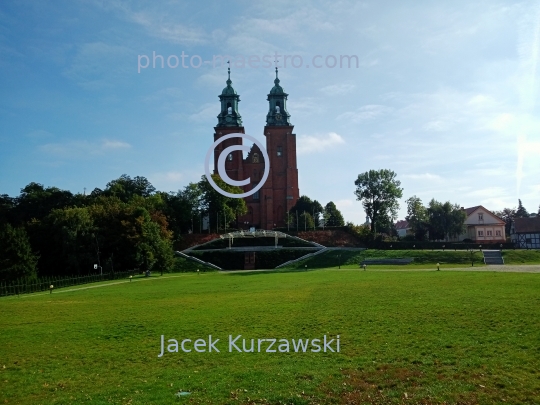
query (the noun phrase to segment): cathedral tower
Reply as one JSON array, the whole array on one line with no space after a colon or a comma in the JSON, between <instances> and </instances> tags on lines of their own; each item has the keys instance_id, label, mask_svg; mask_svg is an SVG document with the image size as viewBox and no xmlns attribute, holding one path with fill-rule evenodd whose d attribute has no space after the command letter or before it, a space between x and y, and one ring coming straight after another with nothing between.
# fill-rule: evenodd
<instances>
[{"instance_id":1,"label":"cathedral tower","mask_svg":"<svg viewBox=\"0 0 540 405\"><path fill-rule=\"evenodd\" d=\"M261 202L261 228L266 229L271 229L276 226L281 227L286 225L286 214L295 204L299 197L297 160L296 155L296 136L293 132L293 126L290 122L290 115L287 110L286 104L288 95L279 84L278 71L276 66L276 76L273 87L267 97L269 108L264 129L266 140L267 151L270 159L270 175L265 185L262 189Z\"/></svg>"},{"instance_id":2,"label":"cathedral tower","mask_svg":"<svg viewBox=\"0 0 540 405\"><path fill-rule=\"evenodd\" d=\"M230 67L228 73L227 85L223 90L219 97L221 104L221 111L218 117L218 123L214 130L214 141L225 135L233 133L245 133L241 116L238 110L238 104L240 100L239 96L232 86L232 82L230 78ZM226 158L225 167L227 173L231 179L238 180L243 178L242 162L243 158L241 151L234 151ZM217 161L222 150L230 146L242 144L241 138L232 138L220 143L216 148L214 155L214 173L217 174Z\"/></svg>"}]
</instances>

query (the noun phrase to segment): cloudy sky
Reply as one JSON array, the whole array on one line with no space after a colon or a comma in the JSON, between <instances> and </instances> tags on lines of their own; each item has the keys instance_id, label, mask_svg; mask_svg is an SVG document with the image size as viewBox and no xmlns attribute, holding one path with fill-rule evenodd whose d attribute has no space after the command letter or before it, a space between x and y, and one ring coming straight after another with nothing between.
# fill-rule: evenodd
<instances>
[{"instance_id":1,"label":"cloudy sky","mask_svg":"<svg viewBox=\"0 0 540 405\"><path fill-rule=\"evenodd\" d=\"M278 54L281 84L289 95L288 109L297 135L300 192L325 204L332 199L351 222L364 223L364 211L354 195L354 179L369 169L390 169L396 172L405 192L399 217L405 217L405 199L415 194L426 202L433 198L466 206L482 205L493 210L516 206L519 197L530 211L536 211L540 202L540 104L538 99L540 76L540 3L535 1L358 1L265 2L239 1L182 1L58 0L52 1L3 0L0 4L0 192L15 196L30 181L78 192L100 187L123 174L145 176L160 190L173 191L199 179L220 109L218 96L225 85L227 67L211 64L214 55L233 55L232 83L241 97L240 108L246 132L264 141L263 130L267 108L266 96L273 85L274 69L256 63L241 65L239 56L258 58ZM349 68L343 55L357 56ZM159 57L153 67L153 54L163 55L163 68Z\"/></svg>"}]
</instances>

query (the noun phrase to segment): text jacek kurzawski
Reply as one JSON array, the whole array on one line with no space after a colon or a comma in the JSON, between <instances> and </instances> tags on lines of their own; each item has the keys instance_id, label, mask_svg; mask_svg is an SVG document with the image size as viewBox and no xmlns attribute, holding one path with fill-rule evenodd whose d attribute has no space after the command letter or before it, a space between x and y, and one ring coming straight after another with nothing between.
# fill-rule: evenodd
<instances>
[{"instance_id":1,"label":"text jacek kurzawski","mask_svg":"<svg viewBox=\"0 0 540 405\"><path fill-rule=\"evenodd\" d=\"M165 342L165 336L161 334L161 350L158 357L162 357L166 352L171 353L177 353L181 351L187 353L196 352L200 353L209 352L214 352L219 353L223 351L242 353L264 352L268 353L309 352L317 353L322 352L340 352L340 336L331 339L324 334L323 339L318 338L310 339L277 339L273 338L255 339L246 339L239 335L235 336L231 335L228 336L228 344L224 341L220 343L220 339L213 339L210 334L207 339L185 339L181 340L173 339L169 339Z\"/></svg>"}]
</instances>

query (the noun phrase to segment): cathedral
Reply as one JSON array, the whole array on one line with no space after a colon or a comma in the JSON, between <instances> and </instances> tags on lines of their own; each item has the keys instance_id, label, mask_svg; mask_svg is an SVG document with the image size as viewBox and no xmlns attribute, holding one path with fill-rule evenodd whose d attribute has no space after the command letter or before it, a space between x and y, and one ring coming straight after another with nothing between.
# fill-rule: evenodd
<instances>
[{"instance_id":1,"label":"cathedral","mask_svg":"<svg viewBox=\"0 0 540 405\"><path fill-rule=\"evenodd\" d=\"M280 85L277 68L273 87L267 97L269 108L264 129L264 134L266 138L266 149L270 161L266 162L258 146L254 144L244 159L242 151L233 151L225 158L225 169L228 176L233 180L251 179L251 183L242 187L245 193L258 185L265 170L265 165L269 164L270 168L268 177L262 188L250 196L244 198L248 209L247 214L237 218L238 226L244 229L254 228L270 230L276 227L286 227L286 217L288 212L296 203L299 197L297 160L296 153L296 136L293 132L293 126L290 122L290 115L287 110L286 103L288 95ZM229 68L227 84L219 97L221 104L221 112L217 117L219 122L215 128L214 141L231 133L245 133L238 107L240 99L232 84L230 76ZM224 149L230 146L242 144L242 138L231 138L220 143L216 148L214 154L214 173L218 174L217 166L219 156Z\"/></svg>"}]
</instances>

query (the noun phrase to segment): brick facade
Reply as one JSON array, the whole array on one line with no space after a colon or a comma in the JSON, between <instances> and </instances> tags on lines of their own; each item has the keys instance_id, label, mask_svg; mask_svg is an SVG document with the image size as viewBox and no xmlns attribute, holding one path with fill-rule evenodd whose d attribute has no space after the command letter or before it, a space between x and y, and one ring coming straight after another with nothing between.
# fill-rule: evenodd
<instances>
[{"instance_id":1,"label":"brick facade","mask_svg":"<svg viewBox=\"0 0 540 405\"><path fill-rule=\"evenodd\" d=\"M247 229L251 227L268 230L278 227L286 227L286 214L296 203L299 197L298 176L296 149L296 136L293 132L293 126L289 121L290 116L286 109L287 95L280 86L276 71L275 85L268 96L269 106L269 112L267 116L267 124L264 128L264 134L266 138L266 148L270 161L270 170L268 178L262 188L256 193L245 198L248 209L247 214L237 218L238 228ZM253 144L245 160L241 151L235 151L225 159L225 169L228 176L234 180L239 180L251 178L251 183L242 187L245 191L249 191L259 183L264 173L266 163L258 145ZM218 116L219 122L214 131L214 141L230 133L245 133L238 110L239 97L231 86L230 75L227 85L220 97L222 104L222 113ZM220 154L226 147L243 143L240 138L232 138L223 142L216 148L214 156L214 173L217 174L217 162Z\"/></svg>"}]
</instances>

